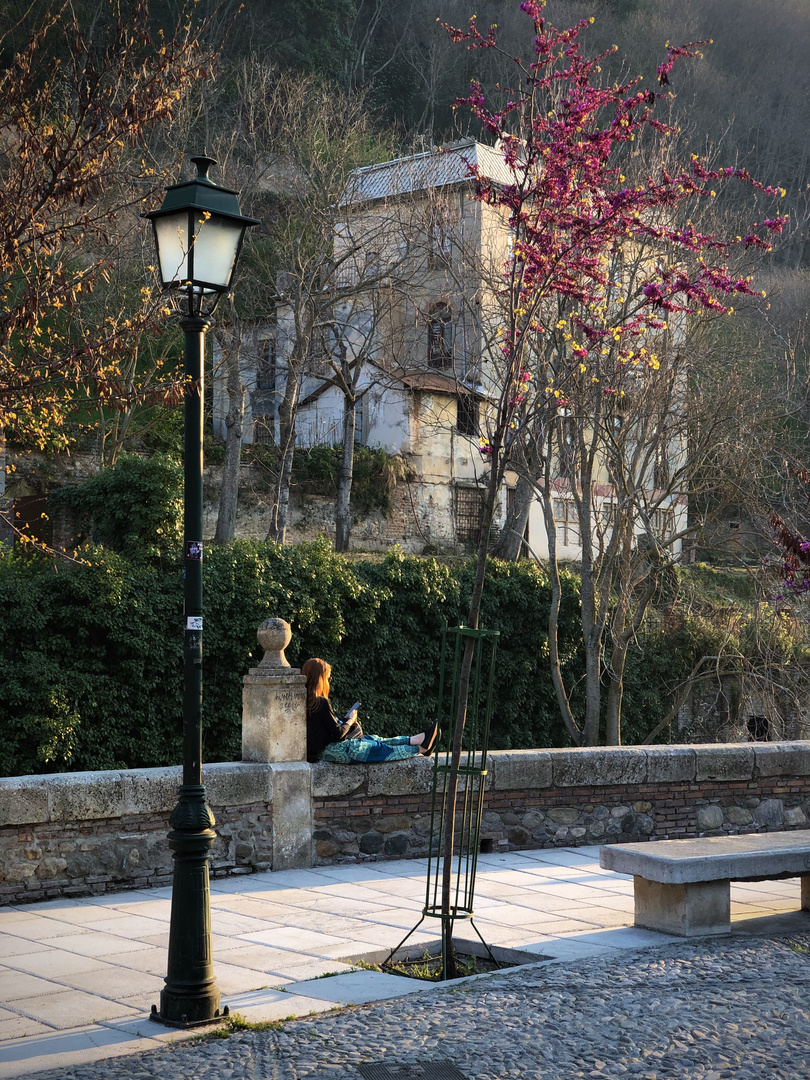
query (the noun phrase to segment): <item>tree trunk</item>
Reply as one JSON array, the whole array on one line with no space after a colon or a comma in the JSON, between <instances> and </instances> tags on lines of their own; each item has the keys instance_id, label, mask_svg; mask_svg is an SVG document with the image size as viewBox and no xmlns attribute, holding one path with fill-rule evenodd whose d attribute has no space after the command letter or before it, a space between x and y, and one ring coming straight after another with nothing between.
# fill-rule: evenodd
<instances>
[{"instance_id":1,"label":"tree trunk","mask_svg":"<svg viewBox=\"0 0 810 1080\"><path fill-rule=\"evenodd\" d=\"M553 495L550 484L550 472L547 468L545 480L547 486L542 495L542 502L549 555L548 562L548 569L551 591L551 601L549 610L548 631L549 664L559 709L567 731L574 745L579 746L583 744L582 734L574 718L562 674L559 647L559 623L562 589L556 550L556 527L553 517Z\"/></svg>"},{"instance_id":2,"label":"tree trunk","mask_svg":"<svg viewBox=\"0 0 810 1080\"><path fill-rule=\"evenodd\" d=\"M355 412L356 400L348 395L344 395L343 432L342 456L338 483L336 503L336 520L335 551L340 552L348 551L351 527L351 491L353 479L353 467L356 423Z\"/></svg>"},{"instance_id":3,"label":"tree trunk","mask_svg":"<svg viewBox=\"0 0 810 1080\"><path fill-rule=\"evenodd\" d=\"M273 519L267 539L276 541L281 544L285 544L289 513L290 486L294 452L295 431L293 430L286 441L286 448L281 457L279 464L279 472L276 486Z\"/></svg>"},{"instance_id":4,"label":"tree trunk","mask_svg":"<svg viewBox=\"0 0 810 1080\"><path fill-rule=\"evenodd\" d=\"M520 475L515 491L514 502L506 518L505 524L495 545L492 553L494 557L509 561L515 561L519 558L528 522L530 510L534 496L534 485L525 477Z\"/></svg>"},{"instance_id":5,"label":"tree trunk","mask_svg":"<svg viewBox=\"0 0 810 1080\"><path fill-rule=\"evenodd\" d=\"M605 745L621 746L621 713L623 693L623 678L626 664L628 641L617 626L618 633L614 638L609 671L605 673L608 679L608 687L606 703L605 730ZM617 616L623 624L625 620L625 613Z\"/></svg>"},{"instance_id":6,"label":"tree trunk","mask_svg":"<svg viewBox=\"0 0 810 1080\"><path fill-rule=\"evenodd\" d=\"M585 559L583 554L581 581L581 610L583 630L583 644L585 656L585 692L586 702L583 729L583 746L595 746L599 744L600 711L601 699L601 654L602 636L599 631L592 577L585 563Z\"/></svg>"},{"instance_id":7,"label":"tree trunk","mask_svg":"<svg viewBox=\"0 0 810 1080\"><path fill-rule=\"evenodd\" d=\"M576 508L581 550L581 580L580 601L585 659L585 716L582 728L583 746L599 746L602 691L601 683L602 667L602 650L606 613L600 609L598 586L599 566L594 554L594 525L592 517L594 503L593 488L593 454L586 447L581 423L578 432L578 468L570 470L570 486L572 499Z\"/></svg>"},{"instance_id":8,"label":"tree trunk","mask_svg":"<svg viewBox=\"0 0 810 1080\"><path fill-rule=\"evenodd\" d=\"M122 415L117 418L109 445L107 446L105 454L106 458L103 463L103 467L107 467L111 468L115 466L121 453L128 431L134 410L130 408Z\"/></svg>"},{"instance_id":9,"label":"tree trunk","mask_svg":"<svg viewBox=\"0 0 810 1080\"><path fill-rule=\"evenodd\" d=\"M225 417L226 437L218 513L214 541L218 544L225 544L234 540L240 475L245 397L239 366L240 351L238 347L223 350L227 372L228 411Z\"/></svg>"},{"instance_id":10,"label":"tree trunk","mask_svg":"<svg viewBox=\"0 0 810 1080\"><path fill-rule=\"evenodd\" d=\"M611 631L613 646L608 674L609 682L606 706L606 745L621 745L621 714L626 663L629 645L642 625L648 607L655 593L659 576L656 568L651 568L643 594L637 598L635 610L630 618L629 590L630 586L629 575L620 582L620 598L612 618Z\"/></svg>"},{"instance_id":11,"label":"tree trunk","mask_svg":"<svg viewBox=\"0 0 810 1080\"><path fill-rule=\"evenodd\" d=\"M605 724L605 745L621 745L621 712L623 693L623 681L628 648L633 630L628 631L628 621L630 604L629 595L629 574L619 581L619 593L611 621L612 647L610 666L606 673L608 680ZM629 560L631 556L632 530L625 529L623 556Z\"/></svg>"},{"instance_id":12,"label":"tree trunk","mask_svg":"<svg viewBox=\"0 0 810 1080\"><path fill-rule=\"evenodd\" d=\"M291 361L288 371L284 394L279 407L279 444L280 452L278 477L276 482L274 503L269 530L266 539L285 544L289 513L290 486L296 435L296 423L298 400L298 363Z\"/></svg>"}]
</instances>

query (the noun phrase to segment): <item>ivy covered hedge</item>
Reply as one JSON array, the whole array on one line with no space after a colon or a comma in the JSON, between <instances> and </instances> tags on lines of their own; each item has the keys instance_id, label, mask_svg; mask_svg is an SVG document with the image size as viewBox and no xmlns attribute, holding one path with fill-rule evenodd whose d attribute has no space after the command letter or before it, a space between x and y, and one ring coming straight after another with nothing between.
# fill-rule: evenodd
<instances>
[{"instance_id":1,"label":"ivy covered hedge","mask_svg":"<svg viewBox=\"0 0 810 1080\"><path fill-rule=\"evenodd\" d=\"M0 553L0 718L5 736L0 744L0 771L4 776L53 771L153 766L180 762L182 668L181 651L182 573L178 551L169 550L140 561L97 546L83 551L88 564L65 567L45 558ZM333 699L340 708L360 698L365 728L384 735L422 729L435 711L441 627L461 622L471 583L472 565L449 565L392 552L383 562L357 561L333 554L327 540L293 547L238 541L226 547L205 550L204 712L206 761L233 760L241 755L241 678L260 658L255 629L262 620L275 615L291 622L294 637L287 656L295 667L310 655L320 655L334 665ZM526 747L565 743L544 662L548 590L543 570L533 565L492 563L486 588L482 625L502 631L495 693L496 717L492 741L495 747ZM566 580L567 663L578 663L575 581Z\"/></svg>"},{"instance_id":2,"label":"ivy covered hedge","mask_svg":"<svg viewBox=\"0 0 810 1080\"><path fill-rule=\"evenodd\" d=\"M171 458L124 456L116 467L58 494L55 500L92 525L95 544L82 550L83 562L72 564L0 548L0 775L170 765L181 760L182 692L182 566L179 553L182 472ZM474 564L405 556L395 548L383 561L335 555L328 540L288 547L244 541L206 549L204 563L204 759L223 762L240 758L242 676L261 659L255 629L268 616L284 617L294 628L288 659L295 666L318 654L333 665L333 698L339 710L360 699L364 729L386 735L421 730L435 714L442 626L464 622ZM696 567L672 570L631 651L624 684L623 742L640 742L668 712L674 689L699 659L729 649L739 657L765 655L771 660L807 659L806 636L780 615L763 620L754 594L737 596L732 623L723 613L740 587L725 572ZM500 631L491 748L502 749L568 745L549 674L546 632L550 594L543 567L530 562L514 564L490 562L480 625ZM566 678L577 712L577 675L583 664L576 574L563 575L561 649Z\"/></svg>"},{"instance_id":3,"label":"ivy covered hedge","mask_svg":"<svg viewBox=\"0 0 810 1080\"><path fill-rule=\"evenodd\" d=\"M181 761L182 669L182 567L171 529L164 529L162 543L144 546L145 555L123 555L98 545L82 551L87 565L65 565L43 557L18 555L0 547L0 771L2 775L163 765ZM289 547L246 541L205 549L204 756L208 762L240 758L242 676L261 659L255 632L261 621L275 615L292 623L293 639L287 655L294 667L318 654L334 666L333 699L340 710L360 698L365 729L384 735L421 730L435 711L442 626L462 623L471 586L473 563L404 556L397 548L381 561L335 555L327 540ZM548 667L546 631L550 590L542 567L530 562L506 563L491 561L485 586L481 625L500 631L491 748L498 749L569 745L559 716ZM672 690L701 656L717 653L729 629L705 614L663 596L664 608L652 611L632 650L626 674L622 738L627 744L642 740L670 708ZM564 575L562 647L568 686L582 668L577 577ZM750 652L751 617L739 614L739 655ZM786 628L779 655L794 653L798 645ZM131 525L124 523L117 542L131 549ZM679 597L689 590L690 579L674 585ZM772 627L767 647L775 648ZM110 518L103 527L114 536Z\"/></svg>"}]
</instances>

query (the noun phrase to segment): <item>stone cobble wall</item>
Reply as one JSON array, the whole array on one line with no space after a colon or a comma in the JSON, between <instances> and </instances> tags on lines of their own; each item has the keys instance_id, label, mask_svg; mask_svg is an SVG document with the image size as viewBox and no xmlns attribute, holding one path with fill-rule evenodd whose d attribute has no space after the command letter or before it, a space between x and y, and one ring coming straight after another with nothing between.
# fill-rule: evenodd
<instances>
[{"instance_id":1,"label":"stone cobble wall","mask_svg":"<svg viewBox=\"0 0 810 1080\"><path fill-rule=\"evenodd\" d=\"M810 742L492 752L487 759L481 837L484 850L505 850L798 829L810 826ZM433 767L430 759L420 758L372 766L249 762L209 765L203 770L207 796L218 823L210 870L214 876L290 866L425 856L429 847ZM171 879L171 859L165 836L181 779L179 768L0 779L0 904L165 884Z\"/></svg>"},{"instance_id":2,"label":"stone cobble wall","mask_svg":"<svg viewBox=\"0 0 810 1080\"><path fill-rule=\"evenodd\" d=\"M0 887L0 902L18 902L126 888L153 887L169 883L172 877L172 857L167 845L168 818L167 814L147 814L127 818L103 819L66 824L42 824L20 828L6 827L0 830L0 844L4 857ZM269 838L272 834L272 810L265 805L231 808L216 808L216 841L211 851L210 874L216 877L270 867Z\"/></svg>"},{"instance_id":3,"label":"stone cobble wall","mask_svg":"<svg viewBox=\"0 0 810 1080\"><path fill-rule=\"evenodd\" d=\"M511 851L523 847L569 846L573 844L625 842L804 828L810 818L810 783L806 780L781 782L753 781L743 782L709 782L673 785L665 790L656 785L621 786L599 789L585 787L561 791L553 788L539 797L535 791L512 792L486 799L480 835Z\"/></svg>"},{"instance_id":4,"label":"stone cobble wall","mask_svg":"<svg viewBox=\"0 0 810 1080\"><path fill-rule=\"evenodd\" d=\"M398 484L392 493L390 514L375 511L354 520L351 535L351 549L363 552L387 553L395 542L400 544L407 553L422 553L428 540L435 540L430 534L431 515L425 512L415 485L410 491L406 484ZM312 541L323 535L335 538L335 500L329 497L308 495L304 498L292 498L290 510L290 529L295 542ZM254 493L254 497L240 504L236 527L238 536L262 541L267 534L267 522L273 500L268 493ZM217 498L206 498L204 518L204 537L213 536L216 526ZM207 478L211 493L219 491L219 484L212 482L212 472L207 470ZM446 546L455 547L453 534L446 529Z\"/></svg>"},{"instance_id":5,"label":"stone cobble wall","mask_svg":"<svg viewBox=\"0 0 810 1080\"><path fill-rule=\"evenodd\" d=\"M427 545L458 552L465 548L457 542L453 512L453 490L448 481L440 483L420 482L397 484L391 495L391 508L387 516L378 511L358 518L352 523L351 548L363 552L387 552L395 542L407 552L421 553ZM308 495L304 500L293 500L291 511L291 529L297 540L313 540L324 534L333 537L335 532L335 499ZM266 534L266 516L265 512L261 537Z\"/></svg>"},{"instance_id":6,"label":"stone cobble wall","mask_svg":"<svg viewBox=\"0 0 810 1080\"><path fill-rule=\"evenodd\" d=\"M413 796L381 796L359 800L318 800L313 807L313 844L316 861L331 862L337 857L379 856L383 858L410 857L422 857L428 854L431 814L430 800L423 795Z\"/></svg>"},{"instance_id":7,"label":"stone cobble wall","mask_svg":"<svg viewBox=\"0 0 810 1080\"><path fill-rule=\"evenodd\" d=\"M24 778L0 784L0 903L18 903L51 898L167 884L172 879L172 859L166 838L181 779L180 769L155 769ZM272 863L272 788L268 788L266 768L241 764L233 766L209 766L205 771L208 799L216 818L217 837L211 853L210 870L212 877L269 868Z\"/></svg>"},{"instance_id":8,"label":"stone cobble wall","mask_svg":"<svg viewBox=\"0 0 810 1080\"><path fill-rule=\"evenodd\" d=\"M775 744L730 744L703 746L495 752L489 754L481 829L482 850L500 850L624 842L805 828L810 820L810 742ZM313 774L314 860L321 863L370 859L426 856L429 847L431 776L419 759L361 770L358 766L315 766Z\"/></svg>"}]
</instances>

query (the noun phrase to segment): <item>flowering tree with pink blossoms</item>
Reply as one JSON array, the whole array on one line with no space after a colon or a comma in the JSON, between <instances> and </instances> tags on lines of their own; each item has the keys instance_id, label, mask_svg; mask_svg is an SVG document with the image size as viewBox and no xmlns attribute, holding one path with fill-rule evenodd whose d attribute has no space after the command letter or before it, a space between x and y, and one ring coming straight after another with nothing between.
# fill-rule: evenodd
<instances>
[{"instance_id":1,"label":"flowering tree with pink blossoms","mask_svg":"<svg viewBox=\"0 0 810 1080\"><path fill-rule=\"evenodd\" d=\"M531 59L514 58L514 88L495 87L492 104L482 85L475 83L456 109L467 108L500 148L512 182L500 185L471 167L475 199L499 211L510 233L510 254L496 286L496 326L485 362L492 399L481 444L489 469L477 573L468 618L471 627L478 623L488 533L505 471L524 459L527 436L555 424L576 396L605 401L622 397L631 374L635 386L663 366L654 344L702 312L731 313L735 296L753 293L750 277L735 275L729 265L735 249L770 248L769 235L782 229L785 217L768 217L733 238L700 232L693 221L700 203L714 198L720 185L735 180L776 199L782 190L756 182L742 167L710 168L695 155L680 169L666 163L666 150L678 133L655 117L656 106L670 95L669 78L679 58L697 56L702 42L667 49L655 90L642 87L639 80L606 86L599 83L601 57L585 58L578 41L591 19L561 32L548 24L538 0L525 0L520 6L532 23ZM473 50L498 49L495 27L483 35L472 18L468 30L446 27L452 39ZM633 183L625 180L643 139L653 141L658 165Z\"/></svg>"},{"instance_id":2,"label":"flowering tree with pink blossoms","mask_svg":"<svg viewBox=\"0 0 810 1080\"><path fill-rule=\"evenodd\" d=\"M601 423L633 385L637 389L666 366L659 349L678 327L704 312L731 312L735 296L752 293L751 279L731 271L735 251L769 247L769 235L782 229L785 217L772 216L729 238L700 231L694 223L700 205L714 198L720 185L736 181L764 196L779 198L780 190L758 183L743 168L712 168L695 156L678 168L668 161L678 133L654 114L670 95L669 80L678 59L696 57L703 42L668 48L654 90L634 79L622 84L602 85L599 56L588 60L581 51L580 38L592 19L560 31L545 21L542 1L525 0L520 6L531 24L527 56L511 58L514 77L511 87L497 86L489 93L476 81L455 108L470 111L487 136L500 148L511 182L498 184L470 166L475 199L496 211L509 231L509 255L493 284L494 308L481 371L490 397L481 449L489 464L475 582L467 625L478 626L488 540L496 504L508 468L530 473L534 481L550 447L545 433L560 428L572 407ZM584 717L575 718L565 689L557 678L558 700L574 743L594 745L599 737L605 601L583 571L582 615L589 661ZM473 18L466 30L444 25L452 40L472 50L499 50L495 26L482 34ZM465 719L471 649L461 670L451 769L458 767ZM450 783L444 820L452 822L456 791ZM548 643L554 667L556 623L553 611ZM453 847L452 829L444 838L446 866ZM643 147L647 147L648 170L638 176ZM575 479L570 494L586 503ZM582 532L583 550L591 545L590 531Z\"/></svg>"}]
</instances>

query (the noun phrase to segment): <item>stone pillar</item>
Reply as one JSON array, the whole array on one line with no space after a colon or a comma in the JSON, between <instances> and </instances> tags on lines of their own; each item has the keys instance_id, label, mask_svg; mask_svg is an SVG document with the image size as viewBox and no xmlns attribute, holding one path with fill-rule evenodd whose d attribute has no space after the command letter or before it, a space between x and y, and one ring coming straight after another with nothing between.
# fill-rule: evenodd
<instances>
[{"instance_id":1,"label":"stone pillar","mask_svg":"<svg viewBox=\"0 0 810 1080\"><path fill-rule=\"evenodd\" d=\"M306 761L306 698L305 679L298 669L292 668L283 654L291 639L290 625L281 619L268 619L260 625L256 636L265 654L258 667L250 669L243 682L242 737L242 761L266 763L270 766L273 795L273 870L312 866L312 807L310 766Z\"/></svg>"},{"instance_id":2,"label":"stone pillar","mask_svg":"<svg viewBox=\"0 0 810 1080\"><path fill-rule=\"evenodd\" d=\"M250 669L243 682L242 739L242 761L258 762L306 761L306 699L305 680L298 669L291 668L283 653L292 638L289 623L279 619L268 619L258 627L257 638L265 653L260 665Z\"/></svg>"}]
</instances>

